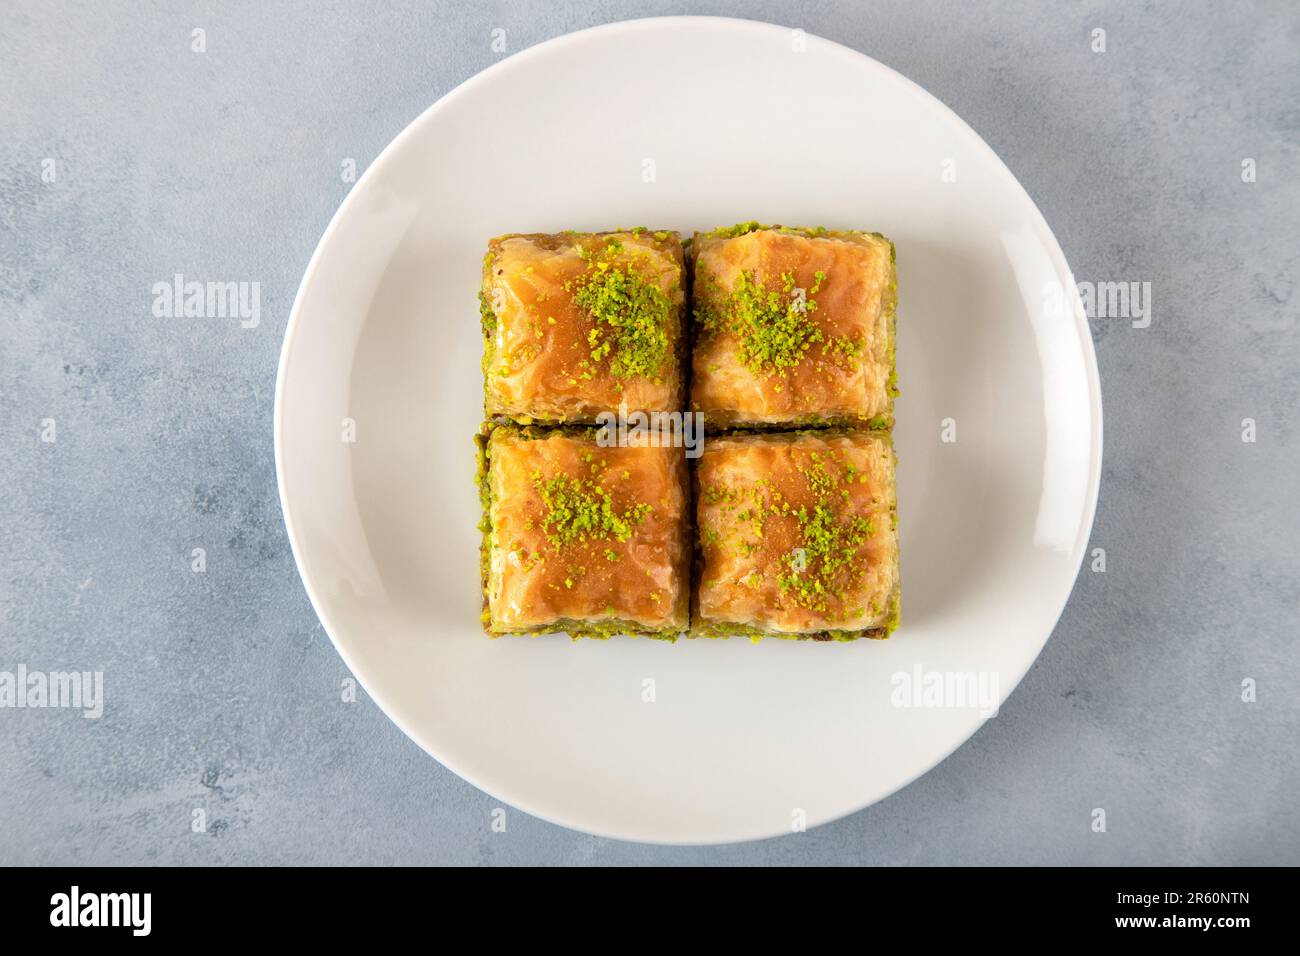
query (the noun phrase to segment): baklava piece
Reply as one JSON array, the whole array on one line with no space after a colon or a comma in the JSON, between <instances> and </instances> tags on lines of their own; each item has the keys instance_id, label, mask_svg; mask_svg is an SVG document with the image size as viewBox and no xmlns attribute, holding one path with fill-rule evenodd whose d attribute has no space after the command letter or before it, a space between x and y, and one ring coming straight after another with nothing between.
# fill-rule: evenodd
<instances>
[{"instance_id":1,"label":"baklava piece","mask_svg":"<svg viewBox=\"0 0 1300 956\"><path fill-rule=\"evenodd\" d=\"M680 411L684 401L685 340L685 294L683 248L678 232L633 230L615 232L508 235L492 239L484 259L480 305L484 342L485 411L487 419L523 423L594 423L602 412L616 411L621 405L640 411Z\"/></svg>"},{"instance_id":2,"label":"baklava piece","mask_svg":"<svg viewBox=\"0 0 1300 956\"><path fill-rule=\"evenodd\" d=\"M813 432L737 434L709 439L696 469L697 581L692 636L717 637L738 635L833 640L886 637L897 627L899 616L899 566L896 528L895 459L888 432L828 430Z\"/></svg>"},{"instance_id":3,"label":"baklava piece","mask_svg":"<svg viewBox=\"0 0 1300 956\"><path fill-rule=\"evenodd\" d=\"M894 363L896 287L893 244L880 234L746 224L696 235L691 244L695 327L691 408L705 413L707 423L715 427L793 427L835 424L874 428L892 427L896 382Z\"/></svg>"},{"instance_id":4,"label":"baklava piece","mask_svg":"<svg viewBox=\"0 0 1300 956\"><path fill-rule=\"evenodd\" d=\"M480 488L484 506L482 556L485 630L490 636L566 632L575 638L630 634L672 640L688 628L690 547L688 530L687 470L681 449L662 447L600 447L594 429L572 427L547 429L501 425L480 436Z\"/></svg>"}]
</instances>

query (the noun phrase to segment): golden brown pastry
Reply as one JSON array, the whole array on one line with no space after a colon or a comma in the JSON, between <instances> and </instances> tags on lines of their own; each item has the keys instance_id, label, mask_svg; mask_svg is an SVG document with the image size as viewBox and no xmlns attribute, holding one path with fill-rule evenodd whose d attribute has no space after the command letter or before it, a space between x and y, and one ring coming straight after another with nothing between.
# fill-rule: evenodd
<instances>
[{"instance_id":1,"label":"golden brown pastry","mask_svg":"<svg viewBox=\"0 0 1300 956\"><path fill-rule=\"evenodd\" d=\"M692 633L699 636L751 635L845 640L861 637L885 637L898 625L899 601L898 547L896 529L895 460L889 435L881 431L822 431L740 434L708 439L696 470L695 497L699 569Z\"/></svg>"},{"instance_id":2,"label":"golden brown pastry","mask_svg":"<svg viewBox=\"0 0 1300 956\"><path fill-rule=\"evenodd\" d=\"M479 440L483 451L480 480L485 509L483 531L484 628L491 635L568 631L573 637L636 634L673 639L688 627L689 581L687 471L682 449L666 447L599 447L594 429L570 428L540 429L501 425Z\"/></svg>"},{"instance_id":3,"label":"golden brown pastry","mask_svg":"<svg viewBox=\"0 0 1300 956\"><path fill-rule=\"evenodd\" d=\"M710 427L790 427L835 423L877 428L892 426L896 381L894 373L894 334L896 291L893 245L879 234L761 226L751 223L694 236L691 245L696 342L693 350L691 408L704 412Z\"/></svg>"},{"instance_id":4,"label":"golden brown pastry","mask_svg":"<svg viewBox=\"0 0 1300 956\"><path fill-rule=\"evenodd\" d=\"M681 411L684 403L684 258L679 233L636 229L622 232L502 236L491 240L484 262L480 301L484 340L485 409L487 418L528 423L595 423L598 415L625 405L632 411Z\"/></svg>"}]
</instances>

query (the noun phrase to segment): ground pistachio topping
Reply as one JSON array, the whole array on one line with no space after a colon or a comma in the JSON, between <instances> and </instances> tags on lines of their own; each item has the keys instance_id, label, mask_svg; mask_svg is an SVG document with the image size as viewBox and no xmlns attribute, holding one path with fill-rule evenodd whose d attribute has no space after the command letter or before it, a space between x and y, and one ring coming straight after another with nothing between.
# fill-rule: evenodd
<instances>
[{"instance_id":1,"label":"ground pistachio topping","mask_svg":"<svg viewBox=\"0 0 1300 956\"><path fill-rule=\"evenodd\" d=\"M799 469L815 499L811 507L802 506L792 513L799 524L801 543L796 552L782 558L785 571L777 580L781 590L801 606L822 613L829 612L831 599L843 603L850 588L861 582L865 569L859 552L861 547L875 532L873 522L864 516L837 512L835 502L846 503L850 497L845 485L866 480L867 475L858 473L850 466L828 471L824 456L812 452L807 466Z\"/></svg>"},{"instance_id":2,"label":"ground pistachio topping","mask_svg":"<svg viewBox=\"0 0 1300 956\"><path fill-rule=\"evenodd\" d=\"M754 374L778 374L800 365L814 344L824 341L823 333L811 315L818 308L814 297L826 282L826 274L818 270L809 289L797 288L793 273L788 272L781 274L781 290L770 289L750 271L740 273L730 291L724 294L719 309L706 305L697 312L697 317L707 328L722 322L738 340L740 361Z\"/></svg>"},{"instance_id":3,"label":"ground pistachio topping","mask_svg":"<svg viewBox=\"0 0 1300 956\"><path fill-rule=\"evenodd\" d=\"M788 555L783 559L788 571L778 579L779 586L800 605L819 612L828 612L830 598L844 601L848 588L859 583L863 573L858 556L859 547L874 533L872 522L863 516L837 516L827 503L817 503L812 509L800 508L796 515L802 536L801 555Z\"/></svg>"},{"instance_id":4,"label":"ground pistachio topping","mask_svg":"<svg viewBox=\"0 0 1300 956\"><path fill-rule=\"evenodd\" d=\"M616 237L608 240L603 250L596 252L582 250L588 266L585 274L574 282L573 302L591 316L594 324L588 335L589 359L592 365L608 359L610 373L616 378L644 377L657 381L668 353L667 328L672 302L657 282L642 275L635 261L614 262L624 244ZM592 377L589 370L583 377Z\"/></svg>"},{"instance_id":5,"label":"ground pistachio topping","mask_svg":"<svg viewBox=\"0 0 1300 956\"><path fill-rule=\"evenodd\" d=\"M576 478L565 475L558 475L547 479L539 472L533 472L532 481L542 500L547 513L540 524L549 542L558 551L570 545L594 540L626 542L631 537L633 529L654 509L650 504L639 503L619 513L615 510L611 498L600 477ZM604 555L611 561L617 558L608 558L612 551L607 550Z\"/></svg>"},{"instance_id":6,"label":"ground pistachio topping","mask_svg":"<svg viewBox=\"0 0 1300 956\"><path fill-rule=\"evenodd\" d=\"M497 319L491 303L488 297L481 289L478 293L478 299L480 308L481 324L485 335L489 335L494 332L497 326Z\"/></svg>"},{"instance_id":7,"label":"ground pistachio topping","mask_svg":"<svg viewBox=\"0 0 1300 956\"><path fill-rule=\"evenodd\" d=\"M719 227L705 234L712 238L736 238L757 231L770 228L752 219L729 227Z\"/></svg>"},{"instance_id":8,"label":"ground pistachio topping","mask_svg":"<svg viewBox=\"0 0 1300 956\"><path fill-rule=\"evenodd\" d=\"M867 481L869 477L839 455L813 451L797 469L809 497L802 503L794 503L766 480L744 488L715 485L702 489L704 501L722 506L724 537L719 527L704 528L702 538L705 547L724 547L746 558L758 550L764 536L764 519L796 522L799 543L790 553L780 556L772 572L783 599L835 620L861 616L861 609L847 607L846 602L861 583L868 564L860 549L877 530L869 517L853 513L849 488ZM764 577L763 569L754 568L739 582L749 587L759 587Z\"/></svg>"},{"instance_id":9,"label":"ground pistachio topping","mask_svg":"<svg viewBox=\"0 0 1300 956\"><path fill-rule=\"evenodd\" d=\"M823 356L838 364L848 365L854 362L861 356L863 348L863 340L847 337L835 337L825 342L822 347Z\"/></svg>"}]
</instances>

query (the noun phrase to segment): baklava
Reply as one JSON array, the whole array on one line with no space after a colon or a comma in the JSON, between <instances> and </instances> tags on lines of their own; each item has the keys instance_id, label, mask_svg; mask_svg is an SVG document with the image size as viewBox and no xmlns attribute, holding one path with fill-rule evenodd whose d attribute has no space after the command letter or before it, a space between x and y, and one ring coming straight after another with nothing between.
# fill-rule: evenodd
<instances>
[{"instance_id":1,"label":"baklava","mask_svg":"<svg viewBox=\"0 0 1300 956\"><path fill-rule=\"evenodd\" d=\"M877 233L744 224L695 235L690 245L695 331L692 360L691 409L703 412L710 427L787 428L830 425L875 428L892 427L896 383L894 360L896 285L893 244Z\"/></svg>"},{"instance_id":2,"label":"baklava","mask_svg":"<svg viewBox=\"0 0 1300 956\"><path fill-rule=\"evenodd\" d=\"M574 638L630 634L673 640L688 628L690 551L687 469L681 449L664 447L602 447L596 429L569 426L556 429L507 425L492 427L480 436L480 490L483 506L481 567L484 599L483 624L488 636L566 632Z\"/></svg>"},{"instance_id":3,"label":"baklava","mask_svg":"<svg viewBox=\"0 0 1300 956\"><path fill-rule=\"evenodd\" d=\"M484 342L485 418L526 424L595 423L601 413L624 407L645 412L682 410L684 404L685 340L685 290L683 248L678 232L637 229L600 233L512 234L492 239L483 263L480 310Z\"/></svg>"},{"instance_id":4,"label":"baklava","mask_svg":"<svg viewBox=\"0 0 1300 956\"><path fill-rule=\"evenodd\" d=\"M744 636L846 640L887 637L899 621L899 565L896 527L895 458L888 432L826 429L817 431L740 433L708 439L696 469L695 490L697 566L692 635L702 637Z\"/></svg>"}]
</instances>

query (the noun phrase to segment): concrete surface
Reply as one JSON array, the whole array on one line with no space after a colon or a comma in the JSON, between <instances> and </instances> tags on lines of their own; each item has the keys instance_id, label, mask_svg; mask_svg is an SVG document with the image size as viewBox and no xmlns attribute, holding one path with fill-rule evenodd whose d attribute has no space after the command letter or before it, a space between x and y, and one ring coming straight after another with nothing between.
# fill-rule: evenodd
<instances>
[{"instance_id":1,"label":"concrete surface","mask_svg":"<svg viewBox=\"0 0 1300 956\"><path fill-rule=\"evenodd\" d=\"M0 503L0 670L103 670L107 703L98 721L65 709L0 709L0 863L882 863L1300 863L1297 663L1300 358L1296 332L1300 273L1300 8L1291 2L1095 4L884 2L394 3L9 5L0 17ZM276 362L288 309L309 255L347 188L340 165L352 157L359 171L425 106L498 58L490 31L504 28L508 52L605 20L673 13L731 14L797 25L875 56L944 99L996 149L1045 212L1080 281L1151 282L1152 324L1143 330L1117 318L1093 321L1105 398L1105 470L1093 546L1106 548L1106 573L1084 570L1054 638L999 716L931 774L875 807L808 833L740 847L665 849L593 839L508 811L506 834L491 831L494 802L425 756L369 701L340 702L346 670L313 616L289 552L276 497L271 428ZM177 273L261 282L261 321L255 330L218 320L160 322L150 315L152 285ZM193 548L204 547L207 573L192 573ZM1106 810L1106 833L1092 832L1093 808ZM205 29L206 52L194 53L193 28ZM1106 52L1093 52L1095 27L1106 30Z\"/></svg>"}]
</instances>

